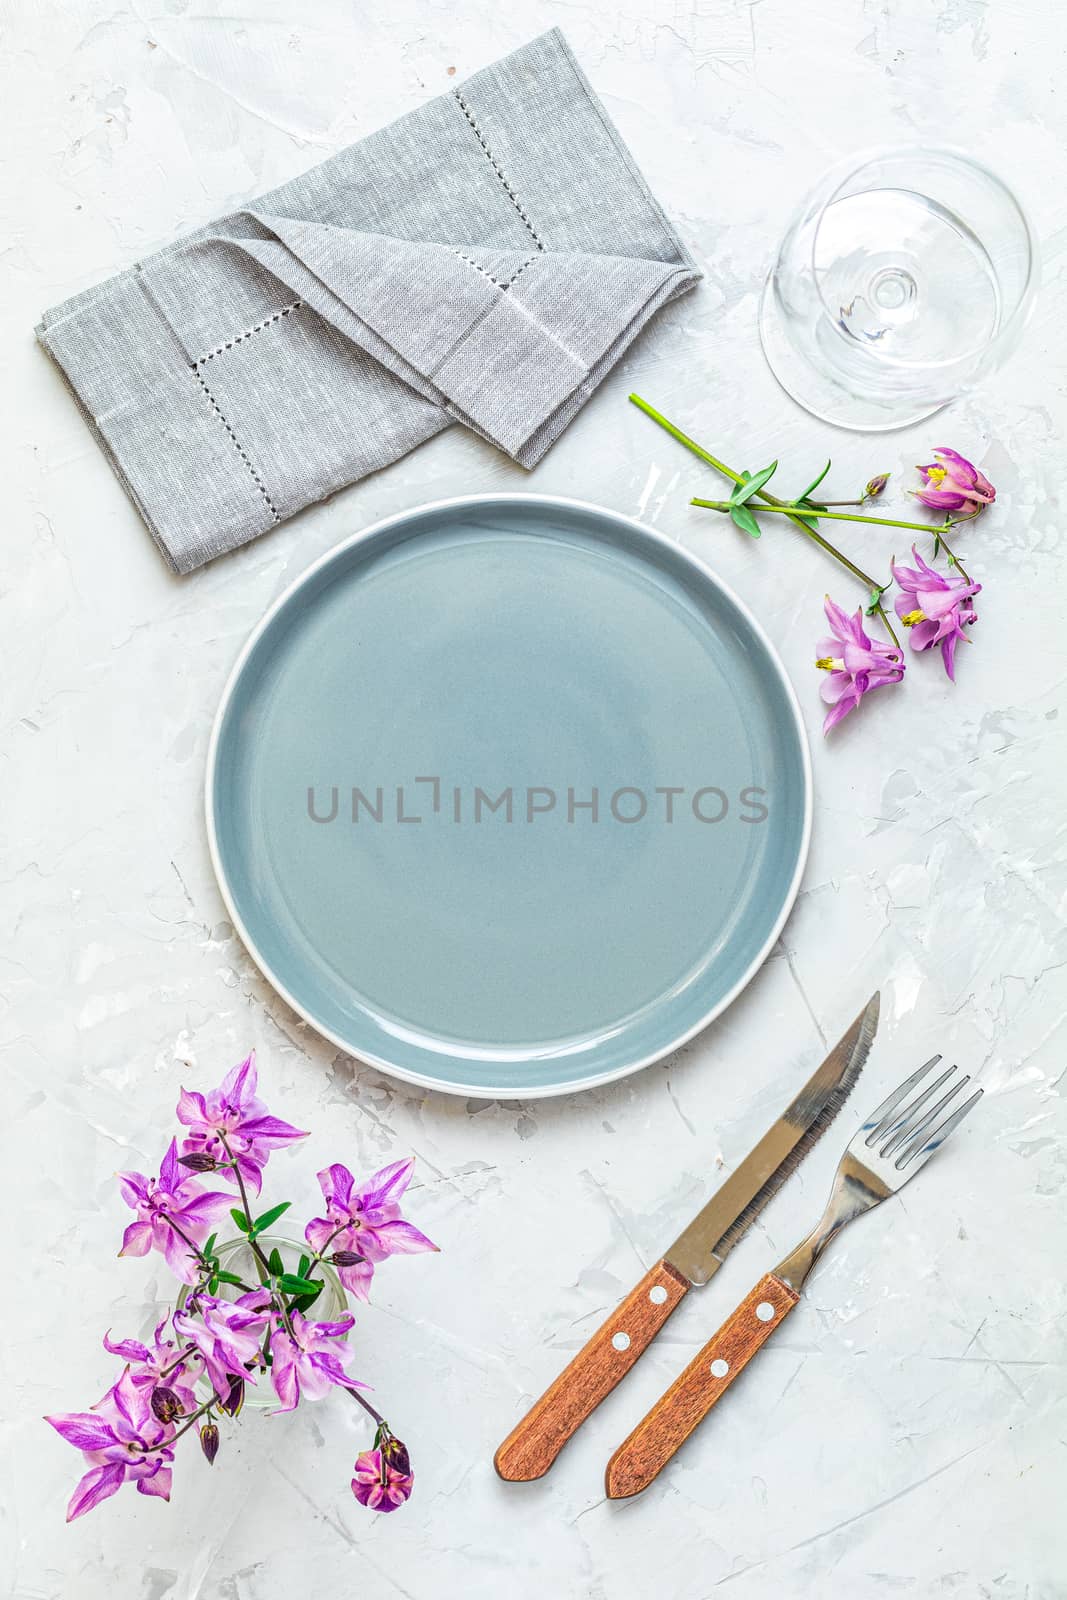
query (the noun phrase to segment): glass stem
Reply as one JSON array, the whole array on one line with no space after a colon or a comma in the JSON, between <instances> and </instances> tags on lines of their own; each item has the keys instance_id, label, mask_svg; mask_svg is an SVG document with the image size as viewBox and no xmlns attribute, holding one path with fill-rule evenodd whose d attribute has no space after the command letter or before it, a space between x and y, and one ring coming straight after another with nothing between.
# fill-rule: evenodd
<instances>
[{"instance_id":1,"label":"glass stem","mask_svg":"<svg viewBox=\"0 0 1067 1600\"><path fill-rule=\"evenodd\" d=\"M877 590L880 596L884 586L878 584L814 529L804 519L774 495L762 490L757 493L767 507L786 514L796 527L866 586L872 595ZM629 400L680 443L737 485L743 481L741 477L691 439L636 393L630 393ZM875 612L903 660L903 654L899 639L879 599ZM690 503L697 505L719 504L695 499Z\"/></svg>"}]
</instances>

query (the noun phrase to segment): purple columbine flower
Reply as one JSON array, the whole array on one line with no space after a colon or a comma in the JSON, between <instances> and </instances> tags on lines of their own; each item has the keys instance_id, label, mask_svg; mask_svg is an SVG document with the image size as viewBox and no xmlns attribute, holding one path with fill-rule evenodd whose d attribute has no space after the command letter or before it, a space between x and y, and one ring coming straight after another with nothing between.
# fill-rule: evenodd
<instances>
[{"instance_id":1,"label":"purple columbine flower","mask_svg":"<svg viewBox=\"0 0 1067 1600\"><path fill-rule=\"evenodd\" d=\"M295 1310L288 1315L292 1333L277 1318L271 1337L271 1379L280 1404L275 1411L284 1412L294 1410L301 1399L321 1399L333 1385L358 1389L368 1386L347 1377L345 1370L355 1354L343 1339L355 1323L350 1313L336 1322L312 1322Z\"/></svg>"},{"instance_id":2,"label":"purple columbine flower","mask_svg":"<svg viewBox=\"0 0 1067 1600\"><path fill-rule=\"evenodd\" d=\"M246 1185L257 1195L262 1191L262 1172L271 1151L308 1135L291 1125L269 1114L263 1102L256 1098L257 1073L254 1052L231 1070L217 1089L205 1094L182 1089L177 1108L177 1119L189 1130L183 1142L183 1156L207 1156L218 1162L221 1175L236 1181L227 1151L227 1145Z\"/></svg>"},{"instance_id":3,"label":"purple columbine flower","mask_svg":"<svg viewBox=\"0 0 1067 1600\"><path fill-rule=\"evenodd\" d=\"M354 1264L340 1264L337 1271L345 1288L366 1302L375 1264L394 1254L433 1251L439 1249L423 1233L401 1217L399 1201L410 1181L415 1161L411 1157L383 1168L358 1187L349 1169L336 1163L317 1174L326 1203L327 1216L311 1220L305 1231L305 1239L318 1254L331 1249L365 1258Z\"/></svg>"},{"instance_id":4,"label":"purple columbine flower","mask_svg":"<svg viewBox=\"0 0 1067 1600\"><path fill-rule=\"evenodd\" d=\"M983 473L959 453L946 447L937 447L934 451L935 461L917 468L923 478L923 488L911 491L925 506L950 512L962 512L966 515L976 515L984 506L995 502L996 490Z\"/></svg>"},{"instance_id":5,"label":"purple columbine flower","mask_svg":"<svg viewBox=\"0 0 1067 1600\"><path fill-rule=\"evenodd\" d=\"M232 1377L255 1383L250 1366L258 1358L265 1331L271 1320L270 1298L266 1291L251 1291L232 1303L207 1294L197 1295L197 1316L177 1310L172 1317L174 1329L183 1342L195 1345L214 1390L224 1400L228 1397Z\"/></svg>"},{"instance_id":6,"label":"purple columbine flower","mask_svg":"<svg viewBox=\"0 0 1067 1600\"><path fill-rule=\"evenodd\" d=\"M894 603L897 615L908 630L911 647L919 652L940 644L945 670L950 680L954 681L954 659L957 642L966 637L962 629L978 620L972 598L981 592L981 585L969 583L961 577L947 577L927 564L913 546L912 552L916 567L892 565L893 575L901 590Z\"/></svg>"},{"instance_id":7,"label":"purple columbine flower","mask_svg":"<svg viewBox=\"0 0 1067 1600\"><path fill-rule=\"evenodd\" d=\"M46 1419L64 1439L82 1451L89 1468L77 1485L68 1507L67 1522L76 1519L115 1493L124 1482L135 1481L139 1493L169 1499L174 1451L169 1446L175 1431L173 1425L161 1422L152 1412L148 1388L135 1384L129 1369L90 1412L49 1415Z\"/></svg>"},{"instance_id":8,"label":"purple columbine flower","mask_svg":"<svg viewBox=\"0 0 1067 1600\"><path fill-rule=\"evenodd\" d=\"M871 639L864 629L861 609L851 618L827 596L825 600L825 610L833 635L818 642L816 666L830 674L820 688L821 697L831 708L824 719L823 730L825 734L860 704L864 695L876 688L900 682L904 675L904 666L899 653L893 646Z\"/></svg>"},{"instance_id":9,"label":"purple columbine flower","mask_svg":"<svg viewBox=\"0 0 1067 1600\"><path fill-rule=\"evenodd\" d=\"M137 1172L118 1173L121 1193L127 1204L137 1212L138 1219L125 1229L120 1255L144 1256L152 1247L163 1253L172 1272L183 1282L192 1285L197 1279L197 1261L194 1247L203 1243L212 1224L231 1205L231 1196L221 1192L205 1192L197 1181L184 1174L178 1162L176 1140L172 1140L160 1168L159 1178L150 1179Z\"/></svg>"},{"instance_id":10,"label":"purple columbine flower","mask_svg":"<svg viewBox=\"0 0 1067 1600\"><path fill-rule=\"evenodd\" d=\"M103 1337L103 1346L109 1353L120 1356L127 1362L131 1381L137 1387L146 1389L150 1398L157 1389L164 1388L174 1396L184 1413L190 1413L197 1408L194 1394L187 1380L188 1362L176 1359L180 1356L179 1348L173 1341L160 1337L170 1320L168 1315L159 1323L154 1332L152 1348L137 1340L112 1341L108 1332Z\"/></svg>"},{"instance_id":11,"label":"purple columbine flower","mask_svg":"<svg viewBox=\"0 0 1067 1600\"><path fill-rule=\"evenodd\" d=\"M359 1503L371 1509L383 1512L393 1512L410 1497L413 1489L414 1474L410 1470L402 1471L388 1460L382 1450L374 1449L362 1453L356 1460L351 1484L352 1492Z\"/></svg>"}]
</instances>

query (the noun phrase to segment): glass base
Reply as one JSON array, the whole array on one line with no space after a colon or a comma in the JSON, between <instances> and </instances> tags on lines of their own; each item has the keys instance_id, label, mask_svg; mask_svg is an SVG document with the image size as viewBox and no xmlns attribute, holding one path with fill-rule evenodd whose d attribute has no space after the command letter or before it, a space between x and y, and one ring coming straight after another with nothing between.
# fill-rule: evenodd
<instances>
[{"instance_id":1,"label":"glass base","mask_svg":"<svg viewBox=\"0 0 1067 1600\"><path fill-rule=\"evenodd\" d=\"M804 409L823 421L840 428L866 432L884 432L903 428L941 411L947 402L917 407L880 403L853 394L803 358L785 332L776 300L772 274L765 284L760 304L759 329L763 352L773 375L783 390Z\"/></svg>"}]
</instances>

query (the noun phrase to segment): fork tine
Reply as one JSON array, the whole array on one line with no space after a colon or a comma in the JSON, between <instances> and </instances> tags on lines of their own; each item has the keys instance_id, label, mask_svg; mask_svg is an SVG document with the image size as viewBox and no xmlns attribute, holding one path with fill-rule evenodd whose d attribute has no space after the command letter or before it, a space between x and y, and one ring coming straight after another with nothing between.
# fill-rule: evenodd
<instances>
[{"instance_id":1,"label":"fork tine","mask_svg":"<svg viewBox=\"0 0 1067 1600\"><path fill-rule=\"evenodd\" d=\"M900 1170L920 1155L928 1156L943 1144L952 1132L983 1096L984 1091L980 1087L959 1107L952 1113L929 1135L921 1135L918 1141L914 1140L905 1148L895 1163L896 1170Z\"/></svg>"},{"instance_id":2,"label":"fork tine","mask_svg":"<svg viewBox=\"0 0 1067 1600\"><path fill-rule=\"evenodd\" d=\"M885 1158L914 1131L917 1114L930 1099L952 1076L956 1069L954 1065L939 1076L920 1094L905 1105L879 1137L887 1136L886 1143L882 1145L879 1153Z\"/></svg>"},{"instance_id":3,"label":"fork tine","mask_svg":"<svg viewBox=\"0 0 1067 1600\"><path fill-rule=\"evenodd\" d=\"M942 1058L941 1054L936 1054L906 1080L868 1117L866 1125L871 1129L864 1142L869 1148L884 1130L893 1112L909 1092L929 1070L938 1064Z\"/></svg>"},{"instance_id":4,"label":"fork tine","mask_svg":"<svg viewBox=\"0 0 1067 1600\"><path fill-rule=\"evenodd\" d=\"M911 1115L905 1124L879 1151L883 1158L887 1157L905 1143L914 1144L937 1117L955 1098L970 1080L970 1075L966 1074L956 1080L949 1090L920 1118ZM935 1084L935 1089L957 1070L955 1066ZM921 1103L917 1101L912 1109L917 1113ZM928 1093L923 1100L930 1098Z\"/></svg>"}]
</instances>

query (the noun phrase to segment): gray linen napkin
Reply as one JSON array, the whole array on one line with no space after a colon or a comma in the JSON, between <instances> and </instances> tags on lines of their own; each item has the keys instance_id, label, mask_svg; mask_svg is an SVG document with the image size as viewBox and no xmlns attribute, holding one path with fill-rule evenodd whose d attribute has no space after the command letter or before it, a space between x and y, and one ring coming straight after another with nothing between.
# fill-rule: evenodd
<instances>
[{"instance_id":1,"label":"gray linen napkin","mask_svg":"<svg viewBox=\"0 0 1067 1600\"><path fill-rule=\"evenodd\" d=\"M556 29L311 171L44 315L37 336L61 368L94 432L173 570L183 573L250 540L309 504L391 462L458 419L528 468L538 462L655 311L700 277Z\"/></svg>"}]
</instances>

